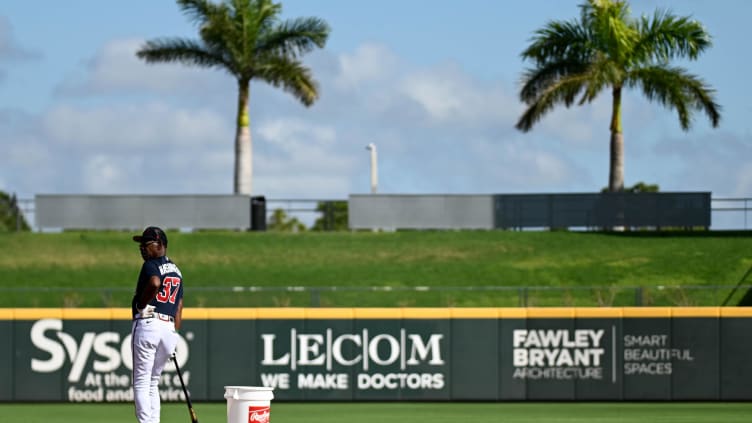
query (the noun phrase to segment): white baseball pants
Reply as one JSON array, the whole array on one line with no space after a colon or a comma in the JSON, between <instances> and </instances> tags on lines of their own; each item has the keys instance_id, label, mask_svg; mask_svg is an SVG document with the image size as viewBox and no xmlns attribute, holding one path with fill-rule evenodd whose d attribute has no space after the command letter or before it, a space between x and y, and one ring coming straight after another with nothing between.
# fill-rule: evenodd
<instances>
[{"instance_id":1,"label":"white baseball pants","mask_svg":"<svg viewBox=\"0 0 752 423\"><path fill-rule=\"evenodd\" d=\"M160 397L158 387L161 374L171 355L175 350L178 341L178 337L173 322L154 317L149 319L137 319L133 321L132 330L133 376L132 380L134 395L135 411L138 423L160 423Z\"/></svg>"}]
</instances>

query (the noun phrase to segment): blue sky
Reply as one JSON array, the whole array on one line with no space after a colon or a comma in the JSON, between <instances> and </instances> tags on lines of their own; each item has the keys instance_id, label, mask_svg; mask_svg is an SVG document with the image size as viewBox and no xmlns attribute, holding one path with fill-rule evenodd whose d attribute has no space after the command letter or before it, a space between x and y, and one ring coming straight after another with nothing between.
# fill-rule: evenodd
<instances>
[{"instance_id":1,"label":"blue sky","mask_svg":"<svg viewBox=\"0 0 752 423\"><path fill-rule=\"evenodd\" d=\"M462 193L595 192L607 185L610 95L604 95L591 105L553 111L528 134L513 128L524 107L518 100L519 78L525 66L519 57L533 31L553 19L576 19L579 1L549 0L505 1L493 0L285 0L284 17L316 16L325 19L333 29L326 48L305 57L320 84L321 100L307 109L287 94L257 83L252 85L251 120L254 149L254 194L275 198L346 198L348 194L370 192L368 143L376 143L379 154L379 193ZM0 189L26 198L50 193L135 194L232 193L235 80L220 72L174 65L145 65L133 53L147 39L164 36L196 37L196 30L171 0L137 0L118 2L91 0L47 1L3 0L0 9ZM714 46L695 62L678 63L711 83L723 108L721 126L714 130L699 113L690 132L682 132L674 112L649 103L636 92L627 93L624 106L625 180L628 186L640 181L659 184L663 191L711 191L714 197L752 197L752 106L747 75L752 73L745 29L752 10L752 1L640 0L630 2L635 17L661 8L699 19L713 36Z\"/></svg>"}]
</instances>

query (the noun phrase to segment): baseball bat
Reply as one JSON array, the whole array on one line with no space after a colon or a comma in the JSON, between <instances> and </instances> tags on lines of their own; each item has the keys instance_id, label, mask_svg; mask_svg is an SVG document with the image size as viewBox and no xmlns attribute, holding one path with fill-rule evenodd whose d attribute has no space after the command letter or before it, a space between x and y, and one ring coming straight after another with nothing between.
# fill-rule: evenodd
<instances>
[{"instance_id":1,"label":"baseball bat","mask_svg":"<svg viewBox=\"0 0 752 423\"><path fill-rule=\"evenodd\" d=\"M177 372L186 400L190 415L192 423L198 423L198 419L191 402L190 397L183 380L180 368L178 364L177 359L174 353L172 356Z\"/></svg>"},{"instance_id":2,"label":"baseball bat","mask_svg":"<svg viewBox=\"0 0 752 423\"><path fill-rule=\"evenodd\" d=\"M745 274L739 281L723 302L721 306L726 306L728 302L732 297L744 281L745 281L752 271L752 267L750 267Z\"/></svg>"}]
</instances>

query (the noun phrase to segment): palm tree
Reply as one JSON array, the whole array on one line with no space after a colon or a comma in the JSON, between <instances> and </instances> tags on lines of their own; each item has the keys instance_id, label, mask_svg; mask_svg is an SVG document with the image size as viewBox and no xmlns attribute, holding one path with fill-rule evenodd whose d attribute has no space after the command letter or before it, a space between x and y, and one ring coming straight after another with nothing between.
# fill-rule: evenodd
<instances>
[{"instance_id":1,"label":"palm tree","mask_svg":"<svg viewBox=\"0 0 752 423\"><path fill-rule=\"evenodd\" d=\"M652 17L631 18L628 5L625 1L605 0L588 0L581 5L580 21L551 21L535 32L530 44L522 54L522 58L533 62L535 66L525 71L520 97L528 106L515 127L525 133L556 105L563 104L568 108L576 101L581 105L592 102L602 90L610 89L612 94L609 191L623 191L623 139L621 115L622 90L626 88L639 88L647 98L677 112L681 128L686 131L690 128L694 111L704 111L714 128L719 124L721 107L714 100L715 91L701 79L682 68L669 65L670 59L683 58L694 60L711 45L710 36L700 23L688 17L677 17L669 12L657 10Z\"/></svg>"},{"instance_id":2,"label":"palm tree","mask_svg":"<svg viewBox=\"0 0 752 423\"><path fill-rule=\"evenodd\" d=\"M318 86L309 69L301 63L301 56L315 49L324 47L330 31L326 22L317 18L300 18L281 21L279 17L282 10L281 5L270 0L225 0L220 3L215 3L209 0L176 0L181 11L199 26L200 41L181 38L164 38L147 41L136 55L148 63L172 62L224 70L237 79L239 92L238 97L235 145L234 193L250 195L252 191L252 146L248 111L251 80L261 80L275 87L280 87L294 96L306 106L312 105L319 96Z\"/></svg>"}]
</instances>

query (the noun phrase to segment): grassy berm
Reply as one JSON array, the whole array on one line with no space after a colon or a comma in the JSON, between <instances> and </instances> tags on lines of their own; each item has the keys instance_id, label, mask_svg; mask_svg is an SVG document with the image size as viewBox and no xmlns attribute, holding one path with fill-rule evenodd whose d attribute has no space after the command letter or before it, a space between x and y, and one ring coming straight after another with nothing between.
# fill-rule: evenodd
<instances>
[{"instance_id":1,"label":"grassy berm","mask_svg":"<svg viewBox=\"0 0 752 423\"><path fill-rule=\"evenodd\" d=\"M741 232L637 232L615 233L476 231L339 232L333 233L178 232L168 230L169 244L168 254L183 271L187 307L331 306L336 307L411 307L601 306L664 305L694 306L719 306L752 265L752 234ZM0 233L0 307L128 307L141 263L138 249L128 232L66 232L62 233ZM735 304L747 288L743 287L731 303Z\"/></svg>"}]
</instances>

